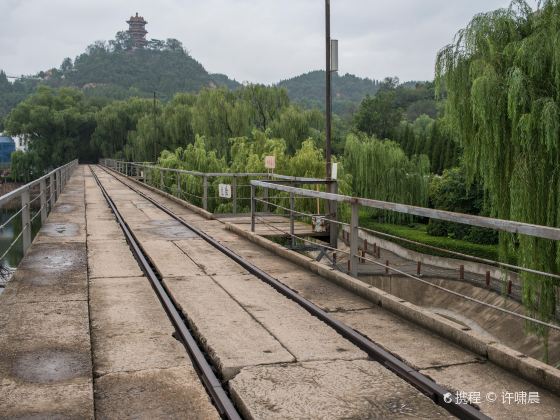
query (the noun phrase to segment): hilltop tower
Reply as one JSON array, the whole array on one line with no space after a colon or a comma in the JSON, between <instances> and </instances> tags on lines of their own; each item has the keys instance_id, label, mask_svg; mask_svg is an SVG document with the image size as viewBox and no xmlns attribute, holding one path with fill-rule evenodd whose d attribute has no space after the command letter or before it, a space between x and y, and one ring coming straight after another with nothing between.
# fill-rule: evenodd
<instances>
[{"instance_id":1,"label":"hilltop tower","mask_svg":"<svg viewBox=\"0 0 560 420\"><path fill-rule=\"evenodd\" d=\"M143 16L139 16L137 11L136 16L131 16L127 23L129 24L129 28L128 33L130 34L133 44L135 48L141 48L145 47L147 43L146 36L147 32L145 26L148 22L144 20Z\"/></svg>"}]
</instances>

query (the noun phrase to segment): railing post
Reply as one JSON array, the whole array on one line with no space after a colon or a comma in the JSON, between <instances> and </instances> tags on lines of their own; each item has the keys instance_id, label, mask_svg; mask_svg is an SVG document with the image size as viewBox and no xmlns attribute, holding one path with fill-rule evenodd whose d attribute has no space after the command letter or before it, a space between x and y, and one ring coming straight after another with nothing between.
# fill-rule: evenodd
<instances>
[{"instance_id":1,"label":"railing post","mask_svg":"<svg viewBox=\"0 0 560 420\"><path fill-rule=\"evenodd\" d=\"M333 222L329 223L330 241L330 246L336 249L338 245L338 232L339 228L337 223ZM329 200L328 203L329 218L335 221L337 221L338 216L337 211L338 203L333 200ZM328 188L330 193L334 194L338 194L338 185L336 181L330 181Z\"/></svg>"},{"instance_id":2,"label":"railing post","mask_svg":"<svg viewBox=\"0 0 560 420\"><path fill-rule=\"evenodd\" d=\"M268 188L265 188L263 192L264 207L263 210L266 213L270 212L269 211L269 203L268 205L269 193Z\"/></svg>"},{"instance_id":3,"label":"railing post","mask_svg":"<svg viewBox=\"0 0 560 420\"><path fill-rule=\"evenodd\" d=\"M358 258L357 254L358 250L358 239L359 217L359 204L355 202L351 204L351 214L350 237L350 270L352 276L357 277L358 275Z\"/></svg>"},{"instance_id":4,"label":"railing post","mask_svg":"<svg viewBox=\"0 0 560 420\"><path fill-rule=\"evenodd\" d=\"M255 199L256 187L253 185L251 185L251 202L250 200L251 206L251 232L255 233L255 221L256 203Z\"/></svg>"},{"instance_id":5,"label":"railing post","mask_svg":"<svg viewBox=\"0 0 560 420\"><path fill-rule=\"evenodd\" d=\"M165 191L164 177L163 172L164 172L163 169L160 169L160 189L163 191Z\"/></svg>"},{"instance_id":6,"label":"railing post","mask_svg":"<svg viewBox=\"0 0 560 420\"><path fill-rule=\"evenodd\" d=\"M46 181L47 180L43 179L40 182L40 205L41 207L40 211L41 217L41 221L42 225L46 221L47 217L47 208L46 187Z\"/></svg>"},{"instance_id":7,"label":"railing post","mask_svg":"<svg viewBox=\"0 0 560 420\"><path fill-rule=\"evenodd\" d=\"M56 202L60 196L61 190L61 171L59 168L56 173Z\"/></svg>"},{"instance_id":8,"label":"railing post","mask_svg":"<svg viewBox=\"0 0 560 420\"><path fill-rule=\"evenodd\" d=\"M237 179L235 175L233 175L232 184L232 198L233 214L236 215L237 213Z\"/></svg>"},{"instance_id":9,"label":"railing post","mask_svg":"<svg viewBox=\"0 0 560 420\"><path fill-rule=\"evenodd\" d=\"M207 210L208 204L208 180L207 176L204 176L203 179L203 195L202 202L204 211L205 210Z\"/></svg>"},{"instance_id":10,"label":"railing post","mask_svg":"<svg viewBox=\"0 0 560 420\"><path fill-rule=\"evenodd\" d=\"M29 200L30 202L29 188L26 188L23 192L21 196L22 212L22 233L23 253L25 254L27 250L31 244L31 236L30 213L30 207Z\"/></svg>"},{"instance_id":11,"label":"railing post","mask_svg":"<svg viewBox=\"0 0 560 420\"><path fill-rule=\"evenodd\" d=\"M178 170L176 173L176 189L177 197L180 198L181 198L181 174Z\"/></svg>"},{"instance_id":12,"label":"railing post","mask_svg":"<svg viewBox=\"0 0 560 420\"><path fill-rule=\"evenodd\" d=\"M289 199L290 203L290 233L292 249L295 248L296 243L295 232L295 219L294 214L295 202L295 198L294 193L290 193Z\"/></svg>"},{"instance_id":13,"label":"railing post","mask_svg":"<svg viewBox=\"0 0 560 420\"><path fill-rule=\"evenodd\" d=\"M51 211L53 206L53 202L56 198L55 196L56 192L55 187L55 178L54 174L51 173L49 179L49 195L48 199L49 205L49 212Z\"/></svg>"}]
</instances>

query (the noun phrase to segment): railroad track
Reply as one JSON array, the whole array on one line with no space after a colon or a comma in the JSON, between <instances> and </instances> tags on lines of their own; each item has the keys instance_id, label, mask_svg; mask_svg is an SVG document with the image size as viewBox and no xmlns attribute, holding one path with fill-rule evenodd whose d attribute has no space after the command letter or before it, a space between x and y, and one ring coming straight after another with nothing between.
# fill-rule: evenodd
<instances>
[{"instance_id":1,"label":"railroad track","mask_svg":"<svg viewBox=\"0 0 560 420\"><path fill-rule=\"evenodd\" d=\"M370 357L420 391L450 413L462 419L488 419L488 417L473 406L458 401L455 395L418 371L412 368L377 344L330 315L325 311L290 288L210 236L186 221L169 209L111 172L102 167L105 172L178 222L256 277L299 305L312 315L319 319L366 353ZM185 346L210 397L223 418L234 419L241 418L230 398L216 374L214 368L190 330L172 296L161 281L161 276L157 271L123 218L114 202L92 168L90 168L96 181L123 231L134 254L151 283L176 330L178 337Z\"/></svg>"}]
</instances>

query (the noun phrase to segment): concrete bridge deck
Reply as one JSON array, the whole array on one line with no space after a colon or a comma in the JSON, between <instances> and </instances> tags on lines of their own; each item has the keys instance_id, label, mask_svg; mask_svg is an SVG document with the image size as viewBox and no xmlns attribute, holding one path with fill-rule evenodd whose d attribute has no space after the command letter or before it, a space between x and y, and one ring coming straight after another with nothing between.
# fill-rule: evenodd
<instances>
[{"instance_id":1,"label":"concrete bridge deck","mask_svg":"<svg viewBox=\"0 0 560 420\"><path fill-rule=\"evenodd\" d=\"M449 413L377 362L338 333L225 256L111 174L98 167L79 166L57 204L0 299L0 418L219 418L185 348L173 337L174 329L142 269L134 257L93 175L93 169L185 317L241 415L246 418L447 418ZM452 391L481 393L480 410L492 419L557 418L560 400L553 382L547 391L479 355L405 319L301 266L235 233L223 221L207 219L180 204L146 188L133 185L149 197L153 197L190 224L208 234L340 320L387 349L409 365ZM538 404L503 403L502 393L539 392ZM536 363L527 365L550 375L551 370ZM497 401L487 401L487 394L495 393Z\"/></svg>"}]
</instances>

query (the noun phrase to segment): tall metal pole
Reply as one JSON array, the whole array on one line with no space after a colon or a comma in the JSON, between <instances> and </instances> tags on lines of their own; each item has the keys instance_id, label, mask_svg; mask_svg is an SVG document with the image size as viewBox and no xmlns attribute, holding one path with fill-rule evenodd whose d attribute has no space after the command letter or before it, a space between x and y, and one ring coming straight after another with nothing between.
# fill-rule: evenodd
<instances>
[{"instance_id":1,"label":"tall metal pole","mask_svg":"<svg viewBox=\"0 0 560 420\"><path fill-rule=\"evenodd\" d=\"M329 181L332 175L331 168L331 129L332 109L331 86L331 47L330 24L330 0L325 0L325 8L326 50L326 132L326 140L325 144L326 152L325 151L326 159L326 177Z\"/></svg>"}]
</instances>

